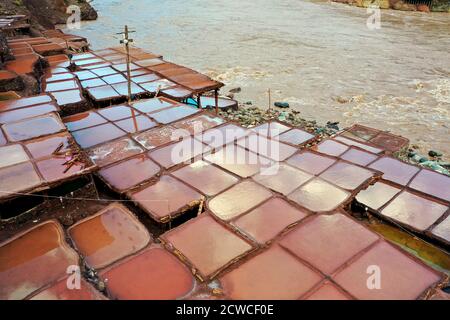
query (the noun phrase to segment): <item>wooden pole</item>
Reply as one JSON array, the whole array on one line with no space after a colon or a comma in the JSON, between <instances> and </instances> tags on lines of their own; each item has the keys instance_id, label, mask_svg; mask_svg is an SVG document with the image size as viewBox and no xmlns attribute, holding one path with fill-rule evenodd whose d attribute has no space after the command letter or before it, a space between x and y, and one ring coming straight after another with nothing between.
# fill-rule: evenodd
<instances>
[{"instance_id":1,"label":"wooden pole","mask_svg":"<svg viewBox=\"0 0 450 320\"><path fill-rule=\"evenodd\" d=\"M131 74L130 61L129 42L129 32L128 27L129 26L125 25L124 41L126 50L127 74L128 82L127 80L128 86L128 102L130 105L131 101Z\"/></svg>"}]
</instances>

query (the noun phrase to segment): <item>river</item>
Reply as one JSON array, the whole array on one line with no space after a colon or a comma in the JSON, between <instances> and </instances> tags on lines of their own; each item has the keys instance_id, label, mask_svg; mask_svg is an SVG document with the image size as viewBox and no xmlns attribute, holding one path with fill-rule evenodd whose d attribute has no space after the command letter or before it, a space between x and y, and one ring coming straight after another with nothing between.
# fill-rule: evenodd
<instances>
[{"instance_id":1,"label":"river","mask_svg":"<svg viewBox=\"0 0 450 320\"><path fill-rule=\"evenodd\" d=\"M135 0L131 1L109 0L96 0L92 3L99 13L98 21L82 23L81 29L65 31L88 37L94 49L118 45L120 37L116 35L126 23L137 32L132 34L136 45L162 55L168 60L191 67L227 84L223 94L230 88L241 87L243 91L235 97L242 102L250 101L259 106L267 106L267 88L271 89L273 100L288 102L307 119L316 119L320 124L330 120L339 121L344 127L357 122L405 136L420 147L423 152L434 149L450 154L450 14L409 12L381 10L381 29L369 29L366 22L371 14L366 9L322 1L282 0L208 0Z\"/></svg>"}]
</instances>

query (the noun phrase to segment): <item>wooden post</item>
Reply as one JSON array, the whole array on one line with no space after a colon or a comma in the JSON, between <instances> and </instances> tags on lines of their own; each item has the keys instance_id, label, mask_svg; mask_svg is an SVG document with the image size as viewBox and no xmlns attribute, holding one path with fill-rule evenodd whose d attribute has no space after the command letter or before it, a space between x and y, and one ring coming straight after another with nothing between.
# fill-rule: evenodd
<instances>
[{"instance_id":1,"label":"wooden post","mask_svg":"<svg viewBox=\"0 0 450 320\"><path fill-rule=\"evenodd\" d=\"M215 107L216 115L220 114L219 113L219 105L218 98L219 90L217 89L215 89Z\"/></svg>"}]
</instances>

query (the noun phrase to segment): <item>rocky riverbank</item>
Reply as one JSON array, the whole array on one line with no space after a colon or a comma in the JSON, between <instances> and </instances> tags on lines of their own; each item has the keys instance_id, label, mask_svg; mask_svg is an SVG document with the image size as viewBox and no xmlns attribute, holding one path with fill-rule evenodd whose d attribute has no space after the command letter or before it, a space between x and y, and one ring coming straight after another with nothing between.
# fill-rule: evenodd
<instances>
[{"instance_id":1,"label":"rocky riverbank","mask_svg":"<svg viewBox=\"0 0 450 320\"><path fill-rule=\"evenodd\" d=\"M2 0L0 4L0 16L15 15L19 14L29 16L31 21L32 27L37 30L53 28L56 24L66 24L67 18L71 15L67 13L67 8L71 5L76 5L80 7L82 20L94 20L98 17L97 13L87 0Z\"/></svg>"},{"instance_id":2,"label":"rocky riverbank","mask_svg":"<svg viewBox=\"0 0 450 320\"><path fill-rule=\"evenodd\" d=\"M390 9L406 11L436 12L450 12L450 2L447 0L422 0L424 1L416 0L411 1L395 0L331 0L334 2L343 3L360 7L378 6L382 9Z\"/></svg>"}]
</instances>

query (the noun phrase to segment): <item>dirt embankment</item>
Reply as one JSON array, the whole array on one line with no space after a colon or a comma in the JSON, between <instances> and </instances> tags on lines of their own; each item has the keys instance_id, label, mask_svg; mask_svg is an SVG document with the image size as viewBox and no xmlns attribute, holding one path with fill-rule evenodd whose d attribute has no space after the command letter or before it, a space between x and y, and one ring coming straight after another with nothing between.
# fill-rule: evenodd
<instances>
[{"instance_id":1,"label":"dirt embankment","mask_svg":"<svg viewBox=\"0 0 450 320\"><path fill-rule=\"evenodd\" d=\"M344 3L356 6L362 7L377 6L383 9L390 9L406 11L436 12L450 12L450 0L331 0L335 2Z\"/></svg>"},{"instance_id":2,"label":"dirt embankment","mask_svg":"<svg viewBox=\"0 0 450 320\"><path fill-rule=\"evenodd\" d=\"M67 18L71 15L67 13L67 8L72 5L76 5L80 8L82 20L93 20L97 19L97 13L93 7L89 4L88 0L2 0L0 3L0 15L5 15L24 14L30 16L33 26L37 29L45 28L47 29L52 28L57 24L66 24Z\"/></svg>"}]
</instances>

